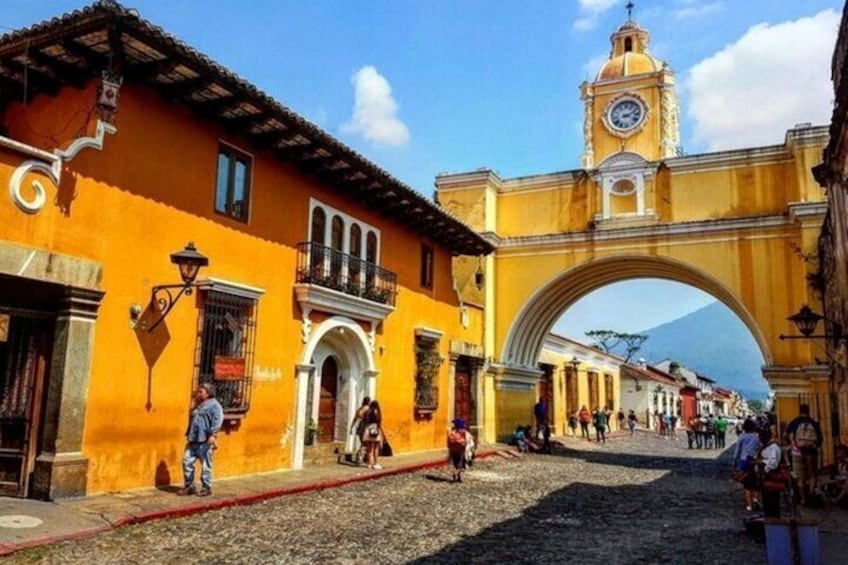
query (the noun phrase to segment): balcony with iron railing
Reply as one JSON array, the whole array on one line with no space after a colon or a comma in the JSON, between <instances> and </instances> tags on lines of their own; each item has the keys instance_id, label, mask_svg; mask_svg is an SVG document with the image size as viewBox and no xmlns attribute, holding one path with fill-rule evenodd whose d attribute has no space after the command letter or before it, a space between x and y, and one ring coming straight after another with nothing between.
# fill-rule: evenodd
<instances>
[{"instance_id":1,"label":"balcony with iron railing","mask_svg":"<svg viewBox=\"0 0 848 565\"><path fill-rule=\"evenodd\" d=\"M373 263L314 242L300 242L298 246L298 258L296 278L296 289L299 301L303 307L353 316L355 318L369 320L383 320L389 312L394 310L397 291L397 278L396 274Z\"/></svg>"}]
</instances>

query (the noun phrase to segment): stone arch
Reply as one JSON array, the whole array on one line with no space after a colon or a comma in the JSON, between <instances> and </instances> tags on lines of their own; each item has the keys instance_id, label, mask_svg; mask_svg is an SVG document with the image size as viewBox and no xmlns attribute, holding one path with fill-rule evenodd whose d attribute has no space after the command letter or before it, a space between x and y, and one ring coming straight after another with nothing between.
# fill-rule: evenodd
<instances>
[{"instance_id":1,"label":"stone arch","mask_svg":"<svg viewBox=\"0 0 848 565\"><path fill-rule=\"evenodd\" d=\"M292 457L292 468L297 469L303 468L304 460L304 441L306 424L312 414L308 413L309 406L314 406L315 398L310 396L310 391L315 394L314 384L320 377L320 368L327 357L333 357L337 363L341 376L345 379L339 395L341 399L346 399L346 407L351 408L357 389L367 396L374 397L377 374L368 336L359 323L349 318L341 316L334 316L319 324L311 333L303 348L296 367L297 383L297 398ZM351 449L353 440L349 434L336 431L336 437L342 437L347 451ZM351 418L342 410L336 425L346 427Z\"/></svg>"},{"instance_id":2,"label":"stone arch","mask_svg":"<svg viewBox=\"0 0 848 565\"><path fill-rule=\"evenodd\" d=\"M706 272L683 262L663 257L649 256L617 256L583 263L558 275L540 287L528 300L513 320L506 337L501 355L502 362L508 365L530 367L535 367L541 352L543 340L566 309L583 296L610 283L642 278L656 278L679 282L695 287L715 297L733 311L748 328L759 347L767 366L772 364L772 356L765 336L746 307L728 287Z\"/></svg>"},{"instance_id":3,"label":"stone arch","mask_svg":"<svg viewBox=\"0 0 848 565\"><path fill-rule=\"evenodd\" d=\"M358 364L363 371L375 371L374 357L369 344L369 337L358 322L343 316L334 316L322 322L311 332L309 338L302 351L299 361L299 365L313 365L312 360L319 345L326 337L337 349L348 352Z\"/></svg>"}]
</instances>

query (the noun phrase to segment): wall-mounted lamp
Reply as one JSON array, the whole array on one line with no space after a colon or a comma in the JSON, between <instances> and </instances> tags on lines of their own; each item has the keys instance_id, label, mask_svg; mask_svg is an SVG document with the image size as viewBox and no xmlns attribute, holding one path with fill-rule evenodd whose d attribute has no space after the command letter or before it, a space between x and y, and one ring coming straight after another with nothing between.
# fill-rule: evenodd
<instances>
[{"instance_id":1,"label":"wall-mounted lamp","mask_svg":"<svg viewBox=\"0 0 848 565\"><path fill-rule=\"evenodd\" d=\"M178 267L183 284L165 285L154 286L152 290L151 304L162 314L147 330L152 332L165 318L182 295L191 295L194 287L196 287L195 281L200 268L209 264L208 258L197 251L193 242L189 242L183 250L171 254L171 262ZM179 290L176 294L171 291Z\"/></svg>"},{"instance_id":2,"label":"wall-mounted lamp","mask_svg":"<svg viewBox=\"0 0 848 565\"><path fill-rule=\"evenodd\" d=\"M566 363L566 368L570 365L575 375L578 373L578 369L581 362L576 356L573 356L571 360L567 362Z\"/></svg>"},{"instance_id":3,"label":"wall-mounted lamp","mask_svg":"<svg viewBox=\"0 0 848 565\"><path fill-rule=\"evenodd\" d=\"M135 329L137 327L139 319L143 311L142 306L134 302L129 309L129 316L130 320L129 324L131 329Z\"/></svg>"},{"instance_id":4,"label":"wall-mounted lamp","mask_svg":"<svg viewBox=\"0 0 848 565\"><path fill-rule=\"evenodd\" d=\"M798 336L788 336L783 334L779 335L779 339L783 340L788 339L827 339L832 338L837 339L841 337L836 335L812 335L815 331L819 321L824 319L823 316L811 310L809 306L804 304L798 312L787 318L787 320L792 321L802 335Z\"/></svg>"},{"instance_id":5,"label":"wall-mounted lamp","mask_svg":"<svg viewBox=\"0 0 848 565\"><path fill-rule=\"evenodd\" d=\"M478 290L482 290L485 282L485 275L483 270L482 263L483 259L481 255L478 259L478 266L474 276L475 285Z\"/></svg>"}]
</instances>

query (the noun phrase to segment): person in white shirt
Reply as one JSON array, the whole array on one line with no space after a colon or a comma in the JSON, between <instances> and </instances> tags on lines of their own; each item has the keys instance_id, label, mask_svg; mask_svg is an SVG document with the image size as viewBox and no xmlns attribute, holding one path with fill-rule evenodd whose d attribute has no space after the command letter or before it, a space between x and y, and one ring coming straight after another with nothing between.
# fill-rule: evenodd
<instances>
[{"instance_id":1,"label":"person in white shirt","mask_svg":"<svg viewBox=\"0 0 848 565\"><path fill-rule=\"evenodd\" d=\"M764 446L760 453L759 459L762 466L763 479L761 496L764 516L770 518L780 518L780 495L787 478L781 474L780 468L783 454L779 443L772 438L772 433L768 428L760 432L760 441Z\"/></svg>"}]
</instances>

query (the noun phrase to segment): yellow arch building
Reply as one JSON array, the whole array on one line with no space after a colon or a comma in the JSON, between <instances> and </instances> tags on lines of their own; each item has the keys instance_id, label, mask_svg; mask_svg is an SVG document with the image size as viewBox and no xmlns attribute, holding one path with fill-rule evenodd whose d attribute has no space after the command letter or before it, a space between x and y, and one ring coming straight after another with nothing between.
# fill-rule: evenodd
<instances>
[{"instance_id":1,"label":"yellow arch building","mask_svg":"<svg viewBox=\"0 0 848 565\"><path fill-rule=\"evenodd\" d=\"M594 79L580 86L585 115L582 169L505 179L490 170L440 175L436 180L439 203L488 239L497 251L479 262L458 258L454 266L467 301L486 304L486 351L494 355L487 386L490 409L512 405L511 413L529 414L535 397L543 342L558 318L579 298L607 284L628 279L652 277L682 282L708 292L733 310L751 331L765 359L763 374L777 394L779 416L783 421L796 415L799 395L826 389L827 367L818 364L808 342L778 340L778 335L794 331L785 318L802 304L819 305L819 292L811 286L819 232L825 212L825 195L812 176L828 138L826 128L800 125L788 131L781 145L693 155L679 154L678 105L673 71L648 51L650 33L631 19L611 34L611 54ZM513 424L500 416L487 429L487 440L504 435ZM475 270L485 270L488 285L479 291L472 283Z\"/></svg>"}]
</instances>

